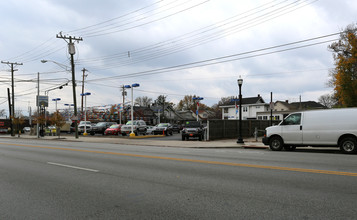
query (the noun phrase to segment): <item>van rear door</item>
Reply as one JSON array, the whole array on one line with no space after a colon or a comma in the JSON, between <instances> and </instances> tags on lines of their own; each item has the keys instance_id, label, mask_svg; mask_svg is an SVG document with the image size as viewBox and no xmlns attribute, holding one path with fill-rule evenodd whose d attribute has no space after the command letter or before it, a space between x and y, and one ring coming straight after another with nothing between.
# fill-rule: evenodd
<instances>
[{"instance_id":1,"label":"van rear door","mask_svg":"<svg viewBox=\"0 0 357 220\"><path fill-rule=\"evenodd\" d=\"M280 124L281 128L281 133L283 140L285 144L302 144L303 139L302 126L302 113L293 113L286 117L282 123Z\"/></svg>"}]
</instances>

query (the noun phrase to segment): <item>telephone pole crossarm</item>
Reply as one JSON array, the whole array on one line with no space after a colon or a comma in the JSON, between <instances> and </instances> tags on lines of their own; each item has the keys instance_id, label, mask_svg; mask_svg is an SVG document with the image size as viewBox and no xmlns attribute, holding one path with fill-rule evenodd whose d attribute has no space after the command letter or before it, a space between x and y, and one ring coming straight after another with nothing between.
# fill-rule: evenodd
<instances>
[{"instance_id":1,"label":"telephone pole crossarm","mask_svg":"<svg viewBox=\"0 0 357 220\"><path fill-rule=\"evenodd\" d=\"M14 72L18 70L16 70L14 69L14 65L23 65L23 63L12 62L6 61L1 61L2 64L6 64L10 66L11 68L11 76L12 92L11 97L12 101L11 106L11 110L12 116L11 121L12 127L11 132L11 136L15 136L14 130L13 127L13 120L15 116L14 99L15 99L14 90Z\"/></svg>"}]
</instances>

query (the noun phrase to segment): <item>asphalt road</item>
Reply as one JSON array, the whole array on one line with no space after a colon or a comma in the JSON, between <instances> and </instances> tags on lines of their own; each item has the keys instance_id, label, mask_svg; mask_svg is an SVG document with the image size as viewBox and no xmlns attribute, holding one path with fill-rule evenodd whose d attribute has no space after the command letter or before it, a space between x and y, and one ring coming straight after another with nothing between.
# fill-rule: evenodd
<instances>
[{"instance_id":1,"label":"asphalt road","mask_svg":"<svg viewBox=\"0 0 357 220\"><path fill-rule=\"evenodd\" d=\"M357 213L356 203L357 199L357 156L323 152L274 152L266 150L240 149L196 149L161 147L133 146L77 142L33 140L3 139L0 143L0 219L356 219Z\"/></svg>"}]
</instances>

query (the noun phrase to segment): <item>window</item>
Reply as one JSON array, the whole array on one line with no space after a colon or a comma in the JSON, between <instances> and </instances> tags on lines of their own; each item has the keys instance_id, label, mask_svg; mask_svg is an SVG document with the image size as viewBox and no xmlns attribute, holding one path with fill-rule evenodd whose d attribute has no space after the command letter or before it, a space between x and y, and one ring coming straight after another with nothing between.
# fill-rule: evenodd
<instances>
[{"instance_id":1,"label":"window","mask_svg":"<svg viewBox=\"0 0 357 220\"><path fill-rule=\"evenodd\" d=\"M290 115L286 118L284 120L282 124L283 125L300 125L301 119L301 113L295 113L297 114L292 114Z\"/></svg>"},{"instance_id":2,"label":"window","mask_svg":"<svg viewBox=\"0 0 357 220\"><path fill-rule=\"evenodd\" d=\"M258 120L262 120L262 116L258 116Z\"/></svg>"},{"instance_id":3,"label":"window","mask_svg":"<svg viewBox=\"0 0 357 220\"><path fill-rule=\"evenodd\" d=\"M263 116L263 120L267 120L267 116Z\"/></svg>"},{"instance_id":4,"label":"window","mask_svg":"<svg viewBox=\"0 0 357 220\"><path fill-rule=\"evenodd\" d=\"M248 111L248 107L243 107L243 112L247 112Z\"/></svg>"},{"instance_id":5,"label":"window","mask_svg":"<svg viewBox=\"0 0 357 220\"><path fill-rule=\"evenodd\" d=\"M228 113L228 108L224 108L224 113Z\"/></svg>"},{"instance_id":6,"label":"window","mask_svg":"<svg viewBox=\"0 0 357 220\"><path fill-rule=\"evenodd\" d=\"M256 109L259 109L260 107L261 106L256 106Z\"/></svg>"}]
</instances>

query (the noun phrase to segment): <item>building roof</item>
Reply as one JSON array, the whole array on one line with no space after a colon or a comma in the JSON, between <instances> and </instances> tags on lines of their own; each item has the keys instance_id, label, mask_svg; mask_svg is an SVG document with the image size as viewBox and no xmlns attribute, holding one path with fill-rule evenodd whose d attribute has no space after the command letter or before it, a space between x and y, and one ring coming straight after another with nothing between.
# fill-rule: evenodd
<instances>
[{"instance_id":1,"label":"building roof","mask_svg":"<svg viewBox=\"0 0 357 220\"><path fill-rule=\"evenodd\" d=\"M291 110L296 110L301 109L305 110L312 109L322 109L327 108L321 104L314 101L307 101L305 102L296 102L290 103L289 107L290 107Z\"/></svg>"},{"instance_id":2,"label":"building roof","mask_svg":"<svg viewBox=\"0 0 357 220\"><path fill-rule=\"evenodd\" d=\"M247 105L258 104L265 103L263 99L259 94L257 97L252 97L242 98L242 105ZM223 105L220 106L234 106L234 105L239 103L239 101L230 101L230 102Z\"/></svg>"}]
</instances>

